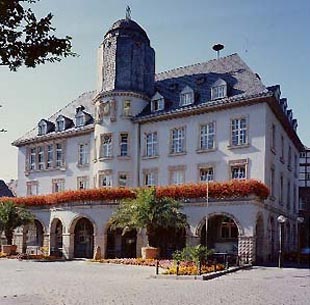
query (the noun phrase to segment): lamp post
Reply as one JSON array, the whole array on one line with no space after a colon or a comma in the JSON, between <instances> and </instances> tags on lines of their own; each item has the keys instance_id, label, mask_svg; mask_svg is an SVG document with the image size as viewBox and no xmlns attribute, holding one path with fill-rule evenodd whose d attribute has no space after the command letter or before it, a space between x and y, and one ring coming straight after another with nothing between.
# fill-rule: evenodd
<instances>
[{"instance_id":1,"label":"lamp post","mask_svg":"<svg viewBox=\"0 0 310 305\"><path fill-rule=\"evenodd\" d=\"M279 246L278 263L278 267L281 268L282 268L283 263L282 258L282 225L286 222L287 218L285 216L281 215L279 216L278 216L277 220L279 224Z\"/></svg>"},{"instance_id":2,"label":"lamp post","mask_svg":"<svg viewBox=\"0 0 310 305\"><path fill-rule=\"evenodd\" d=\"M304 221L304 217L299 216L296 218L297 224L297 244L298 242L297 247L297 251L298 249L297 256L297 261L299 265L300 262L300 255L301 247L300 232L300 230L301 232L300 227Z\"/></svg>"}]
</instances>

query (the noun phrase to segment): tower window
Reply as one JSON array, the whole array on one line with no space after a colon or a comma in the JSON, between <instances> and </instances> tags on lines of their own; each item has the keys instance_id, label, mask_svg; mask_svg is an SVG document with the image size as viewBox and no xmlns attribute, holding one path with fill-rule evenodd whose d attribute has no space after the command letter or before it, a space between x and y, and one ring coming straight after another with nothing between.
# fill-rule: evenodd
<instances>
[{"instance_id":1,"label":"tower window","mask_svg":"<svg viewBox=\"0 0 310 305\"><path fill-rule=\"evenodd\" d=\"M131 101L127 100L125 102L124 100L123 109L123 115L126 116L131 116Z\"/></svg>"}]
</instances>

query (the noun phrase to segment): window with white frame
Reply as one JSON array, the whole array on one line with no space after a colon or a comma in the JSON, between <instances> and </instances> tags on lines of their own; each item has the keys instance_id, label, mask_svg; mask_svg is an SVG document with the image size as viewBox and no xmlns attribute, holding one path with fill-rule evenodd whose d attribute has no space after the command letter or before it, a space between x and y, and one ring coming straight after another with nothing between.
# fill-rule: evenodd
<instances>
[{"instance_id":1,"label":"window with white frame","mask_svg":"<svg viewBox=\"0 0 310 305\"><path fill-rule=\"evenodd\" d=\"M188 86L187 86L181 91L180 96L180 106L184 106L192 104L194 101L194 91Z\"/></svg>"},{"instance_id":2,"label":"window with white frame","mask_svg":"<svg viewBox=\"0 0 310 305\"><path fill-rule=\"evenodd\" d=\"M40 146L38 147L37 148L38 165L38 169L40 170L43 170L44 168L44 148L43 146Z\"/></svg>"},{"instance_id":3,"label":"window with white frame","mask_svg":"<svg viewBox=\"0 0 310 305\"><path fill-rule=\"evenodd\" d=\"M129 100L125 100L123 104L123 116L131 116L131 101Z\"/></svg>"},{"instance_id":4,"label":"window with white frame","mask_svg":"<svg viewBox=\"0 0 310 305\"><path fill-rule=\"evenodd\" d=\"M104 134L102 135L101 136L101 157L104 158L111 158L112 156L112 134Z\"/></svg>"},{"instance_id":5,"label":"window with white frame","mask_svg":"<svg viewBox=\"0 0 310 305\"><path fill-rule=\"evenodd\" d=\"M238 146L247 144L248 140L247 129L247 119L245 118L237 118L231 120L231 145L234 146Z\"/></svg>"},{"instance_id":6,"label":"window with white frame","mask_svg":"<svg viewBox=\"0 0 310 305\"><path fill-rule=\"evenodd\" d=\"M77 114L75 118L76 118L76 127L81 127L85 125L85 114L82 112L81 112Z\"/></svg>"},{"instance_id":7,"label":"window with white frame","mask_svg":"<svg viewBox=\"0 0 310 305\"><path fill-rule=\"evenodd\" d=\"M173 167L169 167L170 177L170 184L176 184L176 185L180 184L184 184L185 182L185 166L171 166Z\"/></svg>"},{"instance_id":8,"label":"window with white frame","mask_svg":"<svg viewBox=\"0 0 310 305\"><path fill-rule=\"evenodd\" d=\"M54 145L52 144L48 144L47 146L47 150L46 167L47 169L52 168L53 168L54 156Z\"/></svg>"},{"instance_id":9,"label":"window with white frame","mask_svg":"<svg viewBox=\"0 0 310 305\"><path fill-rule=\"evenodd\" d=\"M45 135L47 132L47 123L43 120L41 120L38 125L38 135Z\"/></svg>"},{"instance_id":10,"label":"window with white frame","mask_svg":"<svg viewBox=\"0 0 310 305\"><path fill-rule=\"evenodd\" d=\"M181 127L177 128L171 129L171 133L170 137L171 143L170 148L170 152L171 154L184 153L185 151L185 127Z\"/></svg>"},{"instance_id":11,"label":"window with white frame","mask_svg":"<svg viewBox=\"0 0 310 305\"><path fill-rule=\"evenodd\" d=\"M79 176L81 177L77 177L77 189L79 190L88 189L89 187L89 178L86 176Z\"/></svg>"},{"instance_id":12,"label":"window with white frame","mask_svg":"<svg viewBox=\"0 0 310 305\"><path fill-rule=\"evenodd\" d=\"M151 101L151 111L154 112L159 111L164 109L164 98L162 97L163 98L156 99Z\"/></svg>"},{"instance_id":13,"label":"window with white frame","mask_svg":"<svg viewBox=\"0 0 310 305\"><path fill-rule=\"evenodd\" d=\"M123 157L128 156L129 154L129 149L128 149L129 147L128 142L129 142L128 140L129 136L128 138L128 133L121 133L120 136L120 156Z\"/></svg>"},{"instance_id":14,"label":"window with white frame","mask_svg":"<svg viewBox=\"0 0 310 305\"><path fill-rule=\"evenodd\" d=\"M59 117L56 122L57 130L59 132L64 131L65 129L65 119L63 117Z\"/></svg>"},{"instance_id":15,"label":"window with white frame","mask_svg":"<svg viewBox=\"0 0 310 305\"><path fill-rule=\"evenodd\" d=\"M213 122L211 122L200 126L200 145L199 149L202 150L207 150L214 149L215 143L215 123Z\"/></svg>"},{"instance_id":16,"label":"window with white frame","mask_svg":"<svg viewBox=\"0 0 310 305\"><path fill-rule=\"evenodd\" d=\"M124 187L128 186L128 173L126 172L120 172L118 175L118 184L120 187Z\"/></svg>"},{"instance_id":17,"label":"window with white frame","mask_svg":"<svg viewBox=\"0 0 310 305\"><path fill-rule=\"evenodd\" d=\"M229 161L230 171L230 178L234 180L234 179L238 180L247 178L247 172L248 160L246 159L240 159L242 160L237 160Z\"/></svg>"},{"instance_id":18,"label":"window with white frame","mask_svg":"<svg viewBox=\"0 0 310 305\"><path fill-rule=\"evenodd\" d=\"M211 100L214 100L226 97L227 95L227 83L223 79L219 79L212 85L211 90Z\"/></svg>"},{"instance_id":19,"label":"window with white frame","mask_svg":"<svg viewBox=\"0 0 310 305\"><path fill-rule=\"evenodd\" d=\"M157 132L152 132L145 134L145 155L148 157L153 157L158 156L158 143Z\"/></svg>"},{"instance_id":20,"label":"window with white frame","mask_svg":"<svg viewBox=\"0 0 310 305\"><path fill-rule=\"evenodd\" d=\"M57 168L59 168L63 167L64 163L64 157L63 144L61 143L56 143L56 161L55 163Z\"/></svg>"},{"instance_id":21,"label":"window with white frame","mask_svg":"<svg viewBox=\"0 0 310 305\"><path fill-rule=\"evenodd\" d=\"M112 172L111 170L107 170L105 171L99 172L99 187L112 187Z\"/></svg>"},{"instance_id":22,"label":"window with white frame","mask_svg":"<svg viewBox=\"0 0 310 305\"><path fill-rule=\"evenodd\" d=\"M199 167L199 181L202 182L206 182L213 181L214 174L213 167L209 166L205 166L203 167Z\"/></svg>"},{"instance_id":23,"label":"window with white frame","mask_svg":"<svg viewBox=\"0 0 310 305\"><path fill-rule=\"evenodd\" d=\"M52 192L55 193L61 192L65 190L65 180L63 179L52 179Z\"/></svg>"},{"instance_id":24,"label":"window with white frame","mask_svg":"<svg viewBox=\"0 0 310 305\"><path fill-rule=\"evenodd\" d=\"M28 181L27 183L26 181L27 192L27 196L37 195L38 193L38 181Z\"/></svg>"},{"instance_id":25,"label":"window with white frame","mask_svg":"<svg viewBox=\"0 0 310 305\"><path fill-rule=\"evenodd\" d=\"M82 165L88 165L89 163L89 147L87 143L82 143L84 144L79 144L78 159L78 165L84 166Z\"/></svg>"},{"instance_id":26,"label":"window with white frame","mask_svg":"<svg viewBox=\"0 0 310 305\"><path fill-rule=\"evenodd\" d=\"M36 168L36 148L34 147L35 148L30 148L29 161L29 166L30 170L35 170Z\"/></svg>"},{"instance_id":27,"label":"window with white frame","mask_svg":"<svg viewBox=\"0 0 310 305\"><path fill-rule=\"evenodd\" d=\"M143 172L143 182L145 186L153 186L157 185L158 177L158 170L155 168L151 168L153 169L144 169Z\"/></svg>"}]
</instances>

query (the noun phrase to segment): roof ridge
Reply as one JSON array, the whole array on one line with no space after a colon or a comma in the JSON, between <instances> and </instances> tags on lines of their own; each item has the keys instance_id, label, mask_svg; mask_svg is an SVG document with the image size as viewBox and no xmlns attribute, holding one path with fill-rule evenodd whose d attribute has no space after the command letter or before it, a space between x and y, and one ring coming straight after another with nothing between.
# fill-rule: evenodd
<instances>
[{"instance_id":1,"label":"roof ridge","mask_svg":"<svg viewBox=\"0 0 310 305\"><path fill-rule=\"evenodd\" d=\"M168 70L162 71L155 74L155 77L163 74L173 72L182 69L190 68L193 67L208 63L214 62L216 61L220 61L229 57L236 56L236 55L239 56L238 53L232 53L232 54L222 57L218 59L213 59L203 62L201 62L184 66L179 67Z\"/></svg>"}]
</instances>

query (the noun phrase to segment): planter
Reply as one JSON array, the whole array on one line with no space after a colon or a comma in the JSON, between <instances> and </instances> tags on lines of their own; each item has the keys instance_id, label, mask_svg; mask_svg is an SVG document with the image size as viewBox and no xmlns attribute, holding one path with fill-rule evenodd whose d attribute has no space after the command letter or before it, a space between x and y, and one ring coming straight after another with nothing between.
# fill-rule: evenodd
<instances>
[{"instance_id":1,"label":"planter","mask_svg":"<svg viewBox=\"0 0 310 305\"><path fill-rule=\"evenodd\" d=\"M142 258L145 259L154 259L159 257L160 249L158 248L151 247L147 246L149 247L142 247L141 250Z\"/></svg>"},{"instance_id":2,"label":"planter","mask_svg":"<svg viewBox=\"0 0 310 305\"><path fill-rule=\"evenodd\" d=\"M9 256L9 255L16 254L17 246L18 245L2 245L2 247L1 252Z\"/></svg>"}]
</instances>

